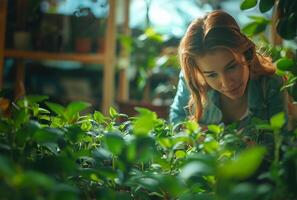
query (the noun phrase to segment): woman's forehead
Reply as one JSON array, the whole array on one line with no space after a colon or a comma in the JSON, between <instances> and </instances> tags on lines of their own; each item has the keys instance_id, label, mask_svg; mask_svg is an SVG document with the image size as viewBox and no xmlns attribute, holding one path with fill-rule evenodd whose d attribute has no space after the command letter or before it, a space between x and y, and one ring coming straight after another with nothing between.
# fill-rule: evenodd
<instances>
[{"instance_id":1,"label":"woman's forehead","mask_svg":"<svg viewBox=\"0 0 297 200\"><path fill-rule=\"evenodd\" d=\"M208 52L202 55L198 55L195 59L196 63L201 71L213 71L213 70L222 68L232 61L233 60L235 60L235 55L229 50L219 48L221 49L216 49Z\"/></svg>"}]
</instances>

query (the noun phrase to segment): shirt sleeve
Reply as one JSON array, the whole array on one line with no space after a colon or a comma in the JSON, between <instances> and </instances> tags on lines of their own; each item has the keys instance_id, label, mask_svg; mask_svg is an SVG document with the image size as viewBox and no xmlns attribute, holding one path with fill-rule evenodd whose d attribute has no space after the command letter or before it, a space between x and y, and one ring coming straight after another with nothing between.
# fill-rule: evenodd
<instances>
[{"instance_id":1,"label":"shirt sleeve","mask_svg":"<svg viewBox=\"0 0 297 200\"><path fill-rule=\"evenodd\" d=\"M187 114L188 116L187 108L186 108L188 104L190 93L184 78L184 76L182 72L180 72L178 85L177 87L177 91L172 104L170 107L170 109L169 118L170 122L175 123L181 122L186 120Z\"/></svg>"},{"instance_id":2,"label":"shirt sleeve","mask_svg":"<svg viewBox=\"0 0 297 200\"><path fill-rule=\"evenodd\" d=\"M286 119L288 119L287 108L287 102L285 94L285 92L280 90L283 85L283 80L280 76L274 75L269 79L268 84L268 90L269 88L267 107L268 105L268 113L269 119L274 115L278 113L283 112L285 113Z\"/></svg>"}]
</instances>

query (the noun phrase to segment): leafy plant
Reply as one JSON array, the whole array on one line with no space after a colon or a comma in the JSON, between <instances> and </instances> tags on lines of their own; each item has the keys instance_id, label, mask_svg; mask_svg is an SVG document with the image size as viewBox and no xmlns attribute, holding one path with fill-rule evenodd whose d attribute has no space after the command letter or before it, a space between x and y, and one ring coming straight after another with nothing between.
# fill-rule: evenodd
<instances>
[{"instance_id":1,"label":"leafy plant","mask_svg":"<svg viewBox=\"0 0 297 200\"><path fill-rule=\"evenodd\" d=\"M297 21L297 3L289 0L243 0L240 7L243 10L249 9L256 6L258 1L259 3L259 9L261 13L264 13L270 10L275 6L279 13L278 17L277 26L277 31L283 39L294 39L297 35L297 31L296 27ZM255 18L255 22L260 19L259 18Z\"/></svg>"},{"instance_id":2,"label":"leafy plant","mask_svg":"<svg viewBox=\"0 0 297 200\"><path fill-rule=\"evenodd\" d=\"M131 79L132 85L135 89L132 95L135 99L140 100L147 102L151 102L152 96L156 96L159 94L154 94L161 90L172 90L172 86L176 83L172 83L178 75L179 71L179 65L177 59L176 53L174 50L164 46L164 42L167 40L166 35L163 35L155 31L153 28L150 27L139 33L137 36L120 36L119 38L122 48L125 48L127 52L131 53L131 67L135 73ZM155 89L161 84L157 83L158 79L162 79L163 83L167 81L167 85L164 85L158 89Z\"/></svg>"},{"instance_id":3,"label":"leafy plant","mask_svg":"<svg viewBox=\"0 0 297 200\"><path fill-rule=\"evenodd\" d=\"M131 118L117 112L114 108L110 108L109 116L105 116L96 110L94 113L82 115L81 112L88 107L89 103L79 102L74 102L65 107L51 102L45 102L48 98L44 96L28 96L23 99L11 104L8 114L1 115L0 124L0 199L148 199L266 199L294 199L296 195L297 178L295 173L297 169L296 148L297 130L282 135L285 121L282 114L277 115L268 122L255 121L251 126L240 130L236 123L226 127L222 125L211 125L204 129L194 122L188 121L174 125L158 118L155 113L143 108L138 108L138 116ZM271 146L263 142L266 137L272 138L274 151L270 151ZM47 105L44 109L41 105ZM120 118L125 121L119 122Z\"/></svg>"},{"instance_id":4,"label":"leafy plant","mask_svg":"<svg viewBox=\"0 0 297 200\"><path fill-rule=\"evenodd\" d=\"M287 0L280 0L276 1L266 0L244 0L241 4L241 9L244 10L249 9L256 6L258 1L259 10L262 14L270 10L274 7L277 13L276 30L279 35L284 39L288 40L292 40L296 38L297 34L297 26L296 28L297 20L297 3ZM297 58L296 51L282 46L277 46L275 47L269 44L268 40L262 36L262 43L264 40L265 47L270 53L274 59L276 63L278 70L278 74L282 76L286 76L287 82L283 89L288 88L289 93L292 98L297 102L297 96L296 92L297 84L296 78L297 74ZM271 21L261 16L252 16L251 18L253 21L245 26L243 30L248 36L253 37L262 33L266 30Z\"/></svg>"}]
</instances>

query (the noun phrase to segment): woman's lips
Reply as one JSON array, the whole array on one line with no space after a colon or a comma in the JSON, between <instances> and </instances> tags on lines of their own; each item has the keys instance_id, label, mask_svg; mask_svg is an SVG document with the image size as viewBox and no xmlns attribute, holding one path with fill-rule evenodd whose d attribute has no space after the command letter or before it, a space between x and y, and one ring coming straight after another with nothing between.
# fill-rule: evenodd
<instances>
[{"instance_id":1,"label":"woman's lips","mask_svg":"<svg viewBox=\"0 0 297 200\"><path fill-rule=\"evenodd\" d=\"M239 86L233 89L231 89L224 92L226 93L235 93L240 89L242 85L240 84Z\"/></svg>"}]
</instances>

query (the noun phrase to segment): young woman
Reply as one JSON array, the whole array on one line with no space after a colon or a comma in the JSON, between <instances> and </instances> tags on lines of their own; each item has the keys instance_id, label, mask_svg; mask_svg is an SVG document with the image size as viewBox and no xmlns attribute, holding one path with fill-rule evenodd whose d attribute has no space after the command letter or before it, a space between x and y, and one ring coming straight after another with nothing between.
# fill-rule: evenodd
<instances>
[{"instance_id":1,"label":"young woman","mask_svg":"<svg viewBox=\"0 0 297 200\"><path fill-rule=\"evenodd\" d=\"M181 41L179 49L179 57L182 70L175 98L170 110L170 121L175 123L187 120L189 118L205 125L223 123L228 124L234 122L245 122L253 117L257 117L267 121L274 115L280 112L285 112L286 116L286 102L284 93L280 91L283 83L282 78L274 74L276 70L269 58L256 52L255 44L242 33L234 18L224 11L213 11L203 18L198 18L191 23Z\"/></svg>"}]
</instances>

